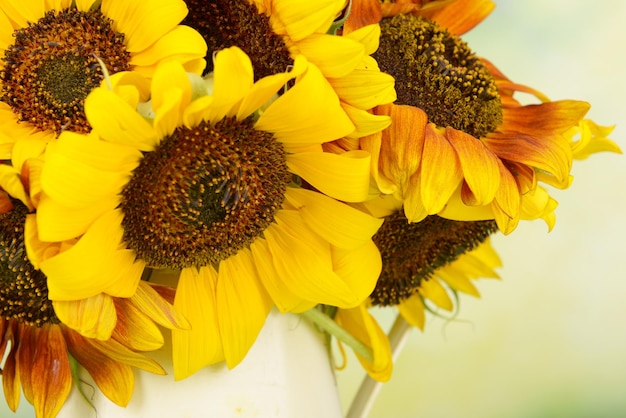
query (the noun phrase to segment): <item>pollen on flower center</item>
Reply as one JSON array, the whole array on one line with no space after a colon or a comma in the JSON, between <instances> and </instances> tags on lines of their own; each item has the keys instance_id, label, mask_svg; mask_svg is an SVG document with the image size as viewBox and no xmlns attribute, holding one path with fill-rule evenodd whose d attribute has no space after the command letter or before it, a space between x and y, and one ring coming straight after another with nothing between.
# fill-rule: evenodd
<instances>
[{"instance_id":1,"label":"pollen on flower center","mask_svg":"<svg viewBox=\"0 0 626 418\"><path fill-rule=\"evenodd\" d=\"M265 230L274 219L274 214L282 205L287 185L291 180L291 174L288 170L283 146L273 138L272 134L254 129L252 119L238 121L234 118L227 118L215 124L204 122L193 128L180 127L170 136L164 139L155 151L146 154L122 192L122 203L124 239L129 247L150 266L176 269L213 264L229 257L248 245Z\"/></svg>"},{"instance_id":2,"label":"pollen on flower center","mask_svg":"<svg viewBox=\"0 0 626 418\"><path fill-rule=\"evenodd\" d=\"M1 314L5 319L14 320L32 326L41 326L45 324L60 323L55 314L51 302L48 298L47 277L40 271L35 269L29 261L26 252L24 244L24 222L28 210L20 201L13 201L14 209L0 215L0 298Z\"/></svg>"},{"instance_id":3,"label":"pollen on flower center","mask_svg":"<svg viewBox=\"0 0 626 418\"><path fill-rule=\"evenodd\" d=\"M285 72L293 63L288 49L282 37L274 32L270 24L269 17L259 12L256 6L247 1L217 0L213 1L195 0L186 0L189 9L189 13L182 23L190 26L197 30L204 38L208 47L207 66L205 73L213 71L212 54L222 49L234 46L241 48L250 58L254 69L255 81L269 75Z\"/></svg>"},{"instance_id":4,"label":"pollen on flower center","mask_svg":"<svg viewBox=\"0 0 626 418\"><path fill-rule=\"evenodd\" d=\"M420 222L409 224L402 211L386 217L382 226L373 238L381 253L383 267L375 289L370 296L374 305L396 305L417 292L423 280L428 280L434 271L454 261L461 255L472 250L498 229L494 221L454 221L435 216L429 216Z\"/></svg>"},{"instance_id":5,"label":"pollen on flower center","mask_svg":"<svg viewBox=\"0 0 626 418\"><path fill-rule=\"evenodd\" d=\"M84 12L72 8L59 11L50 11L38 21L14 32L14 43L8 47L2 60L4 65L0 75L2 86L1 100L8 104L21 121L28 121L40 129L59 133L65 129L85 133L90 130L84 111L84 99L91 90L99 85L103 77L98 58L104 62L109 72L113 73L130 69L130 53L125 49L124 35L113 30L110 20L98 10Z\"/></svg>"},{"instance_id":6,"label":"pollen on flower center","mask_svg":"<svg viewBox=\"0 0 626 418\"><path fill-rule=\"evenodd\" d=\"M381 69L396 79L397 103L419 107L426 113L430 121L441 127L449 126L470 134L478 138L496 129L502 122L502 106L495 81L480 59L474 55L466 43L428 19L409 14L383 19L380 24L381 28L380 47L374 55Z\"/></svg>"}]
</instances>

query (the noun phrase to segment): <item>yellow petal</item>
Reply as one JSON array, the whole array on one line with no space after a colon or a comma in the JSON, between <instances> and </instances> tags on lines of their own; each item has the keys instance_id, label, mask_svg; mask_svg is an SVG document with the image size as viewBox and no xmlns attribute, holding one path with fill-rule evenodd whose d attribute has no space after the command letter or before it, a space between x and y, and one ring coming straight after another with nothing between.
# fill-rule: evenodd
<instances>
[{"instance_id":1,"label":"yellow petal","mask_svg":"<svg viewBox=\"0 0 626 418\"><path fill-rule=\"evenodd\" d=\"M224 356L228 367L232 368L241 362L256 339L272 306L271 300L261 285L256 273L253 258L249 250L243 249L236 254L221 262L219 267L216 300L218 312L218 321L223 344Z\"/></svg>"},{"instance_id":2,"label":"yellow petal","mask_svg":"<svg viewBox=\"0 0 626 418\"><path fill-rule=\"evenodd\" d=\"M289 144L319 144L340 138L352 132L356 128L341 107L338 97L319 69L309 64L307 71L297 80L296 84L266 109L255 124L255 129L274 133L279 141ZM307 103L304 108L301 103Z\"/></svg>"},{"instance_id":3,"label":"yellow petal","mask_svg":"<svg viewBox=\"0 0 626 418\"><path fill-rule=\"evenodd\" d=\"M85 112L89 122L101 138L114 143L128 145L137 148L142 151L149 151L153 150L158 138L156 133L150 124L124 100L111 91L103 88L96 88L85 98Z\"/></svg>"},{"instance_id":4,"label":"yellow petal","mask_svg":"<svg viewBox=\"0 0 626 418\"><path fill-rule=\"evenodd\" d=\"M180 380L190 376L203 367L224 360L224 353L222 347L222 339L219 331L216 295L216 289L218 277L217 272L211 267L204 267L198 271L194 268L183 269L180 276L174 303L176 310L187 318L191 326L191 330L172 330L174 378Z\"/></svg>"},{"instance_id":5,"label":"yellow petal","mask_svg":"<svg viewBox=\"0 0 626 418\"><path fill-rule=\"evenodd\" d=\"M172 29L186 16L188 9L183 1L155 0L145 0L138 2L132 2L109 0L103 0L101 7L103 14L113 20L113 26L116 31L124 34L126 49L130 52L138 52L146 49Z\"/></svg>"},{"instance_id":6,"label":"yellow petal","mask_svg":"<svg viewBox=\"0 0 626 418\"><path fill-rule=\"evenodd\" d=\"M184 69L181 64L175 61L170 61L159 66L153 77L151 86L152 96L152 106L155 113L154 126L160 138L164 137L172 134L181 123L184 108L190 103L192 94L191 84Z\"/></svg>"},{"instance_id":7,"label":"yellow petal","mask_svg":"<svg viewBox=\"0 0 626 418\"><path fill-rule=\"evenodd\" d=\"M344 4L344 0L322 0L314 2L307 0L277 0L272 2L273 10L283 24L288 35L294 42L305 38L314 33L325 33L329 28L334 19L342 8Z\"/></svg>"},{"instance_id":8,"label":"yellow petal","mask_svg":"<svg viewBox=\"0 0 626 418\"><path fill-rule=\"evenodd\" d=\"M437 279L433 277L428 280L422 281L420 285L420 293L426 298L432 301L439 307L446 310L450 311L453 307L453 303L445 289Z\"/></svg>"},{"instance_id":9,"label":"yellow petal","mask_svg":"<svg viewBox=\"0 0 626 418\"><path fill-rule=\"evenodd\" d=\"M289 188L286 194L287 200L299 210L303 219L314 231L336 247L348 249L353 249L361 246L374 235L384 220L374 218L347 205L316 192L295 188Z\"/></svg>"},{"instance_id":10,"label":"yellow petal","mask_svg":"<svg viewBox=\"0 0 626 418\"><path fill-rule=\"evenodd\" d=\"M63 323L86 337L104 340L109 339L117 321L117 316L114 302L110 296L101 293L88 298L75 301L57 301L53 300L53 305L57 316Z\"/></svg>"},{"instance_id":11,"label":"yellow petal","mask_svg":"<svg viewBox=\"0 0 626 418\"><path fill-rule=\"evenodd\" d=\"M326 77L343 77L353 71L362 59L364 55L364 49L363 45L351 39L345 37L323 34L314 34L298 42L298 48L300 52L306 56L308 60L316 65Z\"/></svg>"},{"instance_id":12,"label":"yellow petal","mask_svg":"<svg viewBox=\"0 0 626 418\"><path fill-rule=\"evenodd\" d=\"M27 27L29 22L36 22L45 15L44 1L34 1L24 2L13 0L4 0L2 3L2 10L7 17L15 24L11 25L15 28L23 27Z\"/></svg>"},{"instance_id":13,"label":"yellow petal","mask_svg":"<svg viewBox=\"0 0 626 418\"><path fill-rule=\"evenodd\" d=\"M151 319L142 312L126 298L116 298L115 302L115 306L117 314L117 322L112 333L112 338L133 350L140 351L152 351L158 349L163 346L164 342L163 336L160 330Z\"/></svg>"},{"instance_id":14,"label":"yellow petal","mask_svg":"<svg viewBox=\"0 0 626 418\"><path fill-rule=\"evenodd\" d=\"M436 272L437 277L444 281L448 285L453 289L476 297L480 297L480 293L470 280L463 272L457 272L456 274L452 274L446 270L445 267Z\"/></svg>"},{"instance_id":15,"label":"yellow petal","mask_svg":"<svg viewBox=\"0 0 626 418\"><path fill-rule=\"evenodd\" d=\"M40 263L41 270L48 276L49 299L54 300L70 300L87 298L102 292L106 292L116 297L129 297L133 295L140 279L145 263L140 260L135 260L135 256L128 250L120 249L123 231L121 225L121 212L117 210L108 213L99 218L74 246L63 252Z\"/></svg>"},{"instance_id":16,"label":"yellow petal","mask_svg":"<svg viewBox=\"0 0 626 418\"><path fill-rule=\"evenodd\" d=\"M337 311L336 321L348 331L357 339L372 350L373 357L373 361L369 361L357 353L355 353L360 362L371 378L383 382L388 381L391 376L393 368L393 360L389 340L384 332L373 317L369 313L363 304L353 309L341 309Z\"/></svg>"},{"instance_id":17,"label":"yellow petal","mask_svg":"<svg viewBox=\"0 0 626 418\"><path fill-rule=\"evenodd\" d=\"M292 172L298 175L325 194L340 200L350 202L364 201L368 197L369 188L370 154L364 151L351 151L340 155L328 153L312 152L287 155L287 165Z\"/></svg>"},{"instance_id":18,"label":"yellow petal","mask_svg":"<svg viewBox=\"0 0 626 418\"><path fill-rule=\"evenodd\" d=\"M345 102L360 109L371 109L376 106L385 103L390 103L396 100L396 96L393 77L385 73L380 72L376 70L364 69L356 69L344 77L331 79L329 81L343 102Z\"/></svg>"},{"instance_id":19,"label":"yellow petal","mask_svg":"<svg viewBox=\"0 0 626 418\"><path fill-rule=\"evenodd\" d=\"M282 313L295 311L303 302L302 298L289 290L283 283L280 276L276 270L272 257L272 254L266 240L258 237L251 245L250 248L258 274L259 279L263 284L263 286L270 296L273 302ZM312 303L311 307L317 303Z\"/></svg>"},{"instance_id":20,"label":"yellow petal","mask_svg":"<svg viewBox=\"0 0 626 418\"><path fill-rule=\"evenodd\" d=\"M232 116L235 114L233 106L241 101L249 93L254 81L253 68L250 59L242 50L237 47L231 47L219 51L215 56L214 63L214 87L213 92L214 102L214 106L225 106L228 115ZM221 119L224 115L216 115L211 119Z\"/></svg>"},{"instance_id":21,"label":"yellow petal","mask_svg":"<svg viewBox=\"0 0 626 418\"><path fill-rule=\"evenodd\" d=\"M244 98L237 112L237 119L242 120L259 109L278 93L278 91L286 86L289 80L301 75L309 67L306 58L302 55L298 55L294 60L293 68L288 72L280 73L264 77L256 82L250 89L249 93Z\"/></svg>"},{"instance_id":22,"label":"yellow petal","mask_svg":"<svg viewBox=\"0 0 626 418\"><path fill-rule=\"evenodd\" d=\"M347 34L342 35L350 39L354 40L360 43L364 46L364 51L366 55L370 55L374 53L378 49L381 30L379 24L371 24L362 27L358 29Z\"/></svg>"},{"instance_id":23,"label":"yellow petal","mask_svg":"<svg viewBox=\"0 0 626 418\"><path fill-rule=\"evenodd\" d=\"M66 207L79 209L93 205L102 206L101 200L117 201L115 195L119 193L128 181L129 174L139 163L141 156L139 151L123 146L99 141L93 136L87 137L67 132L67 135L63 135L54 144L50 144L41 176L41 182L44 193L51 197L57 203Z\"/></svg>"},{"instance_id":24,"label":"yellow petal","mask_svg":"<svg viewBox=\"0 0 626 418\"><path fill-rule=\"evenodd\" d=\"M202 37L198 32L187 26L178 26L157 39L157 41L144 50L135 52L131 56L130 62L132 70L150 78L155 71L159 63L163 62L174 61L179 62L184 66L185 70L196 74L200 74L206 65L204 58L207 49L206 44Z\"/></svg>"},{"instance_id":25,"label":"yellow petal","mask_svg":"<svg viewBox=\"0 0 626 418\"><path fill-rule=\"evenodd\" d=\"M421 330L424 330L425 322L425 308L422 300L419 295L413 295L400 303L397 307L399 311L403 317L409 324L418 328Z\"/></svg>"},{"instance_id":26,"label":"yellow petal","mask_svg":"<svg viewBox=\"0 0 626 418\"><path fill-rule=\"evenodd\" d=\"M19 173L13 166L7 165L0 165L0 188L8 193L13 197L18 199L28 207L32 209L32 205L21 181Z\"/></svg>"},{"instance_id":27,"label":"yellow petal","mask_svg":"<svg viewBox=\"0 0 626 418\"><path fill-rule=\"evenodd\" d=\"M297 212L278 211L275 217L277 223L271 225L264 231L266 240L274 261L274 265L285 286L292 292L305 300L342 307L355 307L360 301L349 287L333 270L330 248L329 244L311 231L305 224Z\"/></svg>"},{"instance_id":28,"label":"yellow petal","mask_svg":"<svg viewBox=\"0 0 626 418\"><path fill-rule=\"evenodd\" d=\"M115 361L135 367L136 367L151 373L162 375L166 374L165 370L154 360L143 355L135 352L127 348L120 343L112 339L105 341L94 339L87 339L88 343L108 357Z\"/></svg>"},{"instance_id":29,"label":"yellow petal","mask_svg":"<svg viewBox=\"0 0 626 418\"><path fill-rule=\"evenodd\" d=\"M356 126L356 130L346 136L350 138L358 139L375 133L383 130L391 125L391 117L384 115L376 115L369 112L349 105L345 103L341 103L343 109Z\"/></svg>"},{"instance_id":30,"label":"yellow petal","mask_svg":"<svg viewBox=\"0 0 626 418\"><path fill-rule=\"evenodd\" d=\"M130 299L132 304L153 321L164 327L172 329L176 328L183 329L189 329L190 325L186 318L181 314L167 301L148 283L140 281L135 293Z\"/></svg>"},{"instance_id":31,"label":"yellow petal","mask_svg":"<svg viewBox=\"0 0 626 418\"><path fill-rule=\"evenodd\" d=\"M350 250L333 247L331 249L333 257L333 268L336 273L351 289L357 299L362 301L367 299L374 289L382 268L382 260L377 246L370 239L359 247Z\"/></svg>"}]
</instances>

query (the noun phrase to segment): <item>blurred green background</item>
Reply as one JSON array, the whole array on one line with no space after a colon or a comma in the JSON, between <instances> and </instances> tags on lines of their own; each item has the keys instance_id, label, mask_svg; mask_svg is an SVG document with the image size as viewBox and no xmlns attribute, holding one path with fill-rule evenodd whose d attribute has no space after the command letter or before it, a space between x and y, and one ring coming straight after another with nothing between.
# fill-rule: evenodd
<instances>
[{"instance_id":1,"label":"blurred green background","mask_svg":"<svg viewBox=\"0 0 626 418\"><path fill-rule=\"evenodd\" d=\"M553 196L560 202L555 229L549 234L541 222L522 224L511 236L496 236L493 243L503 258L502 281L483 280L478 283L482 299L462 296L460 317L451 322L430 316L425 334L413 329L396 364L392 379L384 385L371 413L370 418L603 418L626 417L626 273L622 263L626 260L626 157L609 154L599 154L586 161L576 162L573 171L576 180L568 191L554 191ZM501 0L490 17L464 37L476 52L492 61L513 81L539 89L553 99L581 99L593 104L588 116L603 125L619 124L611 137L626 150L626 2L619 0L523 0ZM352 357L348 369L337 374L342 404L347 409L363 375L358 363ZM0 400L0 417L34 417L32 408L24 401L17 414L12 414ZM376 313L386 326L392 323L394 311L387 310Z\"/></svg>"}]
</instances>

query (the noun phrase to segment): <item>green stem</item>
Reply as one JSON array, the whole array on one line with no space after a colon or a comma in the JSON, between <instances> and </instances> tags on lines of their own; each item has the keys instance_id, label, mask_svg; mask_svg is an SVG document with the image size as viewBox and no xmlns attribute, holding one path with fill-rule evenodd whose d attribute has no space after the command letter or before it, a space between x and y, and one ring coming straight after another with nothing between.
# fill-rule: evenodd
<instances>
[{"instance_id":1,"label":"green stem","mask_svg":"<svg viewBox=\"0 0 626 418\"><path fill-rule=\"evenodd\" d=\"M370 348L365 345L346 330L340 326L331 318L317 309L314 308L299 314L306 318L326 332L334 336L353 349L355 353L366 359L366 360L373 363L373 354Z\"/></svg>"}]
</instances>

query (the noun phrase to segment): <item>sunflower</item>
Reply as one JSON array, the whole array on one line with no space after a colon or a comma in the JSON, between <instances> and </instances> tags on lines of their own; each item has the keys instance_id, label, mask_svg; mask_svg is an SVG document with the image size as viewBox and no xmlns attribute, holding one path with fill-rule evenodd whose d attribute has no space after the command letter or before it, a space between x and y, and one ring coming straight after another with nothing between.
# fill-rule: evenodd
<instances>
[{"instance_id":1,"label":"sunflower","mask_svg":"<svg viewBox=\"0 0 626 418\"><path fill-rule=\"evenodd\" d=\"M319 69L340 99L342 108L355 124L355 129L345 136L356 138L379 130L389 125L389 117L374 115L366 111L380 104L389 103L395 100L394 82L392 77L379 71L377 63L370 55L377 49L380 30L377 24L368 25L346 36L334 36L331 27L335 19L344 13L345 0L299 1L289 0L220 0L209 2L198 0L186 0L190 12L183 22L196 29L201 33L208 45L208 58L216 51L233 46L241 48L251 59L256 79L286 71L292 66L297 56L304 55L310 64ZM212 71L213 67L211 60L207 59L206 73Z\"/></svg>"},{"instance_id":2,"label":"sunflower","mask_svg":"<svg viewBox=\"0 0 626 418\"><path fill-rule=\"evenodd\" d=\"M172 305L174 294L173 289L141 283L133 298L114 300L114 309L119 313L104 312L96 320L113 323L112 337L105 341L87 338L60 321L55 312L55 303L48 298L47 277L30 263L25 246L25 223L32 205L15 169L8 165L0 165L0 308L0 356L6 360L1 371L5 397L8 405L14 412L18 407L21 387L26 399L34 405L37 418L56 416L67 398L73 382L72 360L87 370L103 393L113 402L121 406L127 405L132 395L134 383L133 367L159 374L166 373L156 362L140 353L157 349L163 345L164 339L156 324L168 327L186 326L185 321L174 310Z\"/></svg>"},{"instance_id":3,"label":"sunflower","mask_svg":"<svg viewBox=\"0 0 626 418\"><path fill-rule=\"evenodd\" d=\"M160 61L173 60L181 62L188 71L200 73L205 64L206 45L199 34L190 28L179 24L188 12L183 0L150 0L142 1L106 0L58 1L32 0L27 2L5 1L0 4L0 145L0 158L10 158L15 141L18 147L26 146L31 154L41 152L48 141L55 138L63 130L87 133L90 129L84 113L84 99L91 90L99 85L104 76L102 66L106 67L110 73L133 70L149 77Z\"/></svg>"},{"instance_id":4,"label":"sunflower","mask_svg":"<svg viewBox=\"0 0 626 418\"><path fill-rule=\"evenodd\" d=\"M397 306L410 323L423 329L424 311L424 301L429 300L440 308L451 311L454 305L449 293L461 292L479 296L477 289L469 280L484 277L498 277L494 269L502 264L491 246L489 237L498 230L494 220L474 221L456 221L433 215L427 217L420 222L410 223L404 214L401 201L387 203L389 209L382 215L382 205L378 205L379 216L384 216L384 222L373 238L381 253L383 266L375 288L369 299L373 306Z\"/></svg>"},{"instance_id":5,"label":"sunflower","mask_svg":"<svg viewBox=\"0 0 626 418\"><path fill-rule=\"evenodd\" d=\"M381 30L380 47L373 55L383 71L393 75L396 81L397 102L378 106L373 113L392 117L392 127L360 139L360 147L372 153L372 173L382 193L393 195L404 203L405 216L413 223L435 214L451 219L472 221L494 219L502 232L509 233L515 229L520 219L544 218L552 227L556 203L539 183L561 188L570 187L573 152L568 132L588 122L583 119L590 106L584 102L569 100L552 102L534 89L510 81L493 64L476 56L458 36L480 22L493 8L493 3L485 0L437 1L427 3L408 1L385 3L365 1L353 5L356 22L380 21ZM535 96L540 104L523 105L513 98L514 92L524 92ZM354 22L348 27L359 27Z\"/></svg>"},{"instance_id":6,"label":"sunflower","mask_svg":"<svg viewBox=\"0 0 626 418\"><path fill-rule=\"evenodd\" d=\"M273 303L282 311L300 312L321 303L348 308L357 306L371 293L380 269L380 256L371 238L382 222L334 199L357 202L368 197L370 156L362 150L339 155L322 152L321 144L351 132L354 127L322 74L301 55L291 70L254 81L252 63L238 47L230 47L215 54L212 96L195 93L182 65L172 62L159 66L151 84L151 125L137 109L140 92L130 93L131 85L122 82L135 77L112 77L114 92L105 87L95 89L85 100L86 115L93 129L88 136L65 131L46 151L41 180L43 190L36 216L36 232L32 234L33 253L41 254L39 266L47 276L51 300L75 300L104 294L121 297L133 294L144 266L181 270L174 306L191 321L191 331L173 331L174 378L184 378L206 365L225 360L229 368L238 364L252 345ZM275 93L296 78L296 82L277 98ZM52 242L57 253L40 251ZM137 83L134 90L141 90L147 84ZM204 88L201 80L195 79L194 85Z\"/></svg>"}]
</instances>

